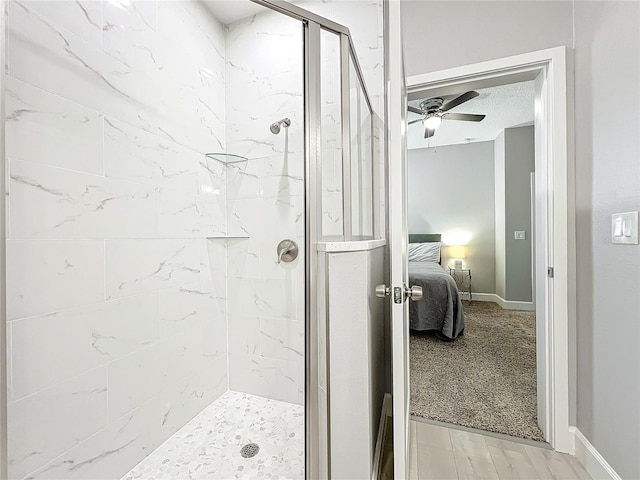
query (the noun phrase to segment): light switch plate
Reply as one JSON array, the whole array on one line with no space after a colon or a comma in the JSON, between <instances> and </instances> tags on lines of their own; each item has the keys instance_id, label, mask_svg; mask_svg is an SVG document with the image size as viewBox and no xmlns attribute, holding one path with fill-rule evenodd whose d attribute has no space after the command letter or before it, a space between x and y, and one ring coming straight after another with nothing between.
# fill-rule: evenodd
<instances>
[{"instance_id":1,"label":"light switch plate","mask_svg":"<svg viewBox=\"0 0 640 480\"><path fill-rule=\"evenodd\" d=\"M612 243L617 244L623 244L638 245L638 211L633 212L619 213L611 215L611 229Z\"/></svg>"},{"instance_id":2,"label":"light switch plate","mask_svg":"<svg viewBox=\"0 0 640 480\"><path fill-rule=\"evenodd\" d=\"M526 232L524 231L514 231L514 239L519 240L525 240L526 238Z\"/></svg>"}]
</instances>

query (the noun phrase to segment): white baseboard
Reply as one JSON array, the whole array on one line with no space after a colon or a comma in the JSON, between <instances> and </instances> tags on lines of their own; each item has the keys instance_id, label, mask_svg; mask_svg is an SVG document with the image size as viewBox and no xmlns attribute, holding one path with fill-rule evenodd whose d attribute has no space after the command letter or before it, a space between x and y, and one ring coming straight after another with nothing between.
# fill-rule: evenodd
<instances>
[{"instance_id":1,"label":"white baseboard","mask_svg":"<svg viewBox=\"0 0 640 480\"><path fill-rule=\"evenodd\" d=\"M535 304L532 302L508 301L496 294L490 293L476 293L474 292L472 296L473 300L498 303L503 309L512 310L535 311Z\"/></svg>"},{"instance_id":2,"label":"white baseboard","mask_svg":"<svg viewBox=\"0 0 640 480\"><path fill-rule=\"evenodd\" d=\"M583 434L575 427L570 427L570 430L573 434L575 441L575 455L577 459L594 480L621 480L621 478Z\"/></svg>"},{"instance_id":3,"label":"white baseboard","mask_svg":"<svg viewBox=\"0 0 640 480\"><path fill-rule=\"evenodd\" d=\"M382 406L379 426L375 449L372 470L372 475L371 480L377 480L378 478L381 466L380 463L382 459L382 451L384 443L384 432L386 420L386 417L392 415L392 394L386 393L384 397Z\"/></svg>"}]
</instances>

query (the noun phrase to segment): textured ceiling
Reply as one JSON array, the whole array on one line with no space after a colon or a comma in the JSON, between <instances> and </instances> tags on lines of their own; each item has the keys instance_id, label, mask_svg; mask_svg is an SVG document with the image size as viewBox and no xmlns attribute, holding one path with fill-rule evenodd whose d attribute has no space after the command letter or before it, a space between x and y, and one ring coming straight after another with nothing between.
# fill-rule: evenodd
<instances>
[{"instance_id":1,"label":"textured ceiling","mask_svg":"<svg viewBox=\"0 0 640 480\"><path fill-rule=\"evenodd\" d=\"M534 103L535 89L533 81L482 89L478 89L479 96L449 111L451 112L484 114L487 116L480 122L467 122L448 120L444 120L437 130L435 135L429 139L424 139L424 128L421 121L409 126L407 140L409 149L422 148L485 141L493 141L501 131L505 128L532 124L534 119ZM430 97L427 92L422 99L408 102L413 106L417 106L423 100ZM419 115L409 112L408 121L419 119ZM458 95L444 96L445 102ZM462 88L459 94L463 93L466 89Z\"/></svg>"}]
</instances>

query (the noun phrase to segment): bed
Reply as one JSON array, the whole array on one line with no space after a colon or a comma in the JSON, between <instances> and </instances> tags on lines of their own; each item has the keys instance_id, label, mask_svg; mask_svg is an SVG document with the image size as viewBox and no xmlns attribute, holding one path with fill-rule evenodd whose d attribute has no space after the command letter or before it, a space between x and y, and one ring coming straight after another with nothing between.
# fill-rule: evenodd
<instances>
[{"instance_id":1,"label":"bed","mask_svg":"<svg viewBox=\"0 0 640 480\"><path fill-rule=\"evenodd\" d=\"M460 295L455 280L441 267L441 257L439 247L441 240L441 234L409 234L410 249L409 260L409 279L410 285L422 286L423 296L422 300L415 302L409 302L410 318L410 330L422 332L434 332L440 339L453 340L464 332L464 314Z\"/></svg>"}]
</instances>

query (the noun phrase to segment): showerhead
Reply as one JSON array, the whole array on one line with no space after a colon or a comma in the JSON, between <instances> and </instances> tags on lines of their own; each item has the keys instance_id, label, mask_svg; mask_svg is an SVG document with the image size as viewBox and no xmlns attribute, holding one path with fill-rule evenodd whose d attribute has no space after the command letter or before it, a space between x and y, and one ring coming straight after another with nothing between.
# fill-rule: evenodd
<instances>
[{"instance_id":1,"label":"showerhead","mask_svg":"<svg viewBox=\"0 0 640 480\"><path fill-rule=\"evenodd\" d=\"M274 134L278 134L280 131L282 126L283 127L287 128L291 125L291 121L289 118L285 118L281 120L273 123L270 127L270 131Z\"/></svg>"}]
</instances>

